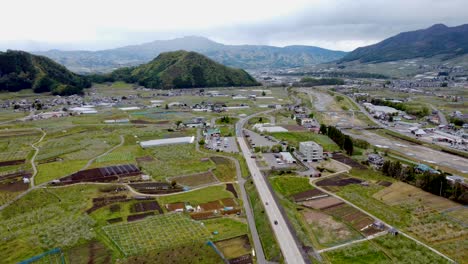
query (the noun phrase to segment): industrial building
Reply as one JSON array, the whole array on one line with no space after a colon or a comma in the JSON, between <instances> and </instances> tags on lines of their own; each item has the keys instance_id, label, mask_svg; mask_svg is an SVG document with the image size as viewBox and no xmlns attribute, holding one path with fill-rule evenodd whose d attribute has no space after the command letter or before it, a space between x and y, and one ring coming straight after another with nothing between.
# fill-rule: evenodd
<instances>
[{"instance_id":1,"label":"industrial building","mask_svg":"<svg viewBox=\"0 0 468 264\"><path fill-rule=\"evenodd\" d=\"M322 146L312 141L308 141L306 142L300 142L299 145L299 151L302 157L302 160L307 162L318 161L322 159L323 157L323 150Z\"/></svg>"}]
</instances>

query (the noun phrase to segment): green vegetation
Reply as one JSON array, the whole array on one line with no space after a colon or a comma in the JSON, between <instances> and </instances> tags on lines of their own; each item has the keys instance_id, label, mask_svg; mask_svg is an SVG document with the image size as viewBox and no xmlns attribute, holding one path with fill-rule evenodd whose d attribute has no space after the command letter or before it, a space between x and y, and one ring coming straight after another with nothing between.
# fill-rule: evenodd
<instances>
[{"instance_id":1,"label":"green vegetation","mask_svg":"<svg viewBox=\"0 0 468 264\"><path fill-rule=\"evenodd\" d=\"M298 85L303 87L325 85L344 85L344 81L343 79L335 78L322 78L318 79L310 77L303 77L298 84L294 84L294 86Z\"/></svg>"},{"instance_id":2,"label":"green vegetation","mask_svg":"<svg viewBox=\"0 0 468 264\"><path fill-rule=\"evenodd\" d=\"M269 179L272 185L273 189L277 191L286 197L290 197L291 195L309 190L314 188L309 184L309 179L304 177L290 176L277 176L275 177L270 177Z\"/></svg>"},{"instance_id":3,"label":"green vegetation","mask_svg":"<svg viewBox=\"0 0 468 264\"><path fill-rule=\"evenodd\" d=\"M299 142L308 141L314 141L319 144L327 151L339 151L340 149L337 144L332 141L328 136L309 132L279 132L271 134L277 139L287 141L291 145L297 148L299 146Z\"/></svg>"},{"instance_id":4,"label":"green vegetation","mask_svg":"<svg viewBox=\"0 0 468 264\"><path fill-rule=\"evenodd\" d=\"M35 184L39 184L67 176L71 174L80 170L88 162L85 160L76 160L74 161L60 161L48 163L41 164L37 166L38 170L38 174L35 178Z\"/></svg>"},{"instance_id":5,"label":"green vegetation","mask_svg":"<svg viewBox=\"0 0 468 264\"><path fill-rule=\"evenodd\" d=\"M205 220L202 222L209 232L212 233L213 235L213 241L217 241L221 240L235 237L247 234L249 232L247 224L242 222L235 219L227 218L217 218L213 219ZM219 234L213 234L216 230Z\"/></svg>"},{"instance_id":6,"label":"green vegetation","mask_svg":"<svg viewBox=\"0 0 468 264\"><path fill-rule=\"evenodd\" d=\"M173 195L167 196L162 196L158 198L162 206L169 203L182 202L187 202L193 205L196 205L225 198L232 198L233 196L232 192L227 191L225 185L220 185L218 186L212 186L201 189Z\"/></svg>"},{"instance_id":7,"label":"green vegetation","mask_svg":"<svg viewBox=\"0 0 468 264\"><path fill-rule=\"evenodd\" d=\"M45 57L33 55L29 53L20 51L10 51L5 52L0 52L0 90L13 91L18 91L24 89L33 89L36 93L45 92L52 92L53 94L66 95L82 93L83 88L91 87L91 83L85 78L69 71L64 67Z\"/></svg>"},{"instance_id":8,"label":"green vegetation","mask_svg":"<svg viewBox=\"0 0 468 264\"><path fill-rule=\"evenodd\" d=\"M324 255L327 260L331 263L409 263L413 264L438 263L450 263L444 258L434 253L428 249L403 236L397 236L385 235L369 241L366 241L335 250L327 252Z\"/></svg>"},{"instance_id":9,"label":"green vegetation","mask_svg":"<svg viewBox=\"0 0 468 264\"><path fill-rule=\"evenodd\" d=\"M118 80L133 83L137 83L148 88L160 88L164 89L175 88L208 87L243 86L255 86L260 84L244 70L230 68L215 62L208 58L200 54L194 52L180 51L161 53L157 58L146 64L131 68L123 68L116 70L105 78L94 78L98 81L114 81Z\"/></svg>"},{"instance_id":10,"label":"green vegetation","mask_svg":"<svg viewBox=\"0 0 468 264\"><path fill-rule=\"evenodd\" d=\"M230 160L229 159L217 156L218 157L211 157L211 160L216 164L216 168L212 171L220 181L226 182L235 181L237 176L235 164Z\"/></svg>"},{"instance_id":11,"label":"green vegetation","mask_svg":"<svg viewBox=\"0 0 468 264\"><path fill-rule=\"evenodd\" d=\"M429 115L430 111L428 107L419 103L399 103L376 98L375 98L371 100L371 103L375 105L382 105L392 107L398 110L403 111L404 111L409 114L412 115L418 116L420 118Z\"/></svg>"},{"instance_id":12,"label":"green vegetation","mask_svg":"<svg viewBox=\"0 0 468 264\"><path fill-rule=\"evenodd\" d=\"M266 214L264 210L264 206L261 201L257 192L255 186L252 182L246 182L245 187L249 197L250 203L252 206L252 210L254 214L256 228L260 238L266 259L270 261L274 261L278 262L282 259L281 252L274 235L272 230L268 219Z\"/></svg>"}]
</instances>

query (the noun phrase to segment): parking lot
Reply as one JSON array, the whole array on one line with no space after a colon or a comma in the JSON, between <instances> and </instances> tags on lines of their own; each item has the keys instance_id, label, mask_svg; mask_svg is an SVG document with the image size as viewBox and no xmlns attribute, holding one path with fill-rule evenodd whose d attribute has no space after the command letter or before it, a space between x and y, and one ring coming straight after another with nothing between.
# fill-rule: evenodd
<instances>
[{"instance_id":1,"label":"parking lot","mask_svg":"<svg viewBox=\"0 0 468 264\"><path fill-rule=\"evenodd\" d=\"M279 141L273 138L273 137L262 135L252 131L248 130L244 130L248 141L252 147L262 147L264 146L271 147L275 145L279 144Z\"/></svg>"},{"instance_id":2,"label":"parking lot","mask_svg":"<svg viewBox=\"0 0 468 264\"><path fill-rule=\"evenodd\" d=\"M268 165L271 169L273 167L277 169L290 168L295 168L298 166L295 164L288 164L281 160L280 155L276 153L263 153L262 155L264 160Z\"/></svg>"},{"instance_id":3,"label":"parking lot","mask_svg":"<svg viewBox=\"0 0 468 264\"><path fill-rule=\"evenodd\" d=\"M220 138L215 138L206 141L206 146L208 149L215 150L224 151L222 152L238 153L239 151L235 137L218 137Z\"/></svg>"}]
</instances>

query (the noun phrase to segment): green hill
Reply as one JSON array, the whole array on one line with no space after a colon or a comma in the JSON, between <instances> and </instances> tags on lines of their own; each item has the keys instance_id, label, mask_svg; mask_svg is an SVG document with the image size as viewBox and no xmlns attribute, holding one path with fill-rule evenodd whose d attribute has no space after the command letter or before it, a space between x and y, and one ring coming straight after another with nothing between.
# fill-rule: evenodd
<instances>
[{"instance_id":1,"label":"green hill","mask_svg":"<svg viewBox=\"0 0 468 264\"><path fill-rule=\"evenodd\" d=\"M36 92L51 92L54 94L65 95L81 93L84 88L90 87L91 83L85 78L79 75L72 73L63 66L46 57L34 55L21 51L13 51L9 50L6 52L0 52L0 91L18 91L24 89L32 89Z\"/></svg>"},{"instance_id":2,"label":"green hill","mask_svg":"<svg viewBox=\"0 0 468 264\"><path fill-rule=\"evenodd\" d=\"M360 61L361 63L394 61L417 58L430 58L436 56L442 56L446 59L452 59L464 55L468 53L468 24L452 27L448 27L442 24L436 24L429 28L425 29L402 33L382 41L376 44L356 49L341 59L340 62Z\"/></svg>"},{"instance_id":3,"label":"green hill","mask_svg":"<svg viewBox=\"0 0 468 264\"><path fill-rule=\"evenodd\" d=\"M202 55L195 52L179 51L162 53L150 62L137 67L123 68L117 70L111 73L111 79L115 81L119 80L133 83L137 83L148 88L159 88L163 89L178 88L213 87L240 86L255 86L260 84L245 71L241 69L230 68L220 64Z\"/></svg>"}]
</instances>

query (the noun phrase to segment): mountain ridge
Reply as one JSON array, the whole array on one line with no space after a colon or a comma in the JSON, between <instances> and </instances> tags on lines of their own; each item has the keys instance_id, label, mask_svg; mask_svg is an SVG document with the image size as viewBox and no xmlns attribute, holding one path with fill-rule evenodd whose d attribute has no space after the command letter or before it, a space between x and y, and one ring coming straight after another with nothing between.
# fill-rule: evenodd
<instances>
[{"instance_id":1,"label":"mountain ridge","mask_svg":"<svg viewBox=\"0 0 468 264\"><path fill-rule=\"evenodd\" d=\"M69 51L51 50L43 52L33 52L36 54L46 56L67 67L77 72L96 71L103 71L124 66L134 66L148 62L161 53L170 51L183 50L194 51L203 54L216 61L227 66L248 69L292 67L299 67L337 60L344 56L346 52L330 50L312 46L296 45L281 47L277 47L265 45L225 45L203 37L195 36L189 36L168 40L157 40L137 45L130 45L113 49L102 50L98 51Z\"/></svg>"},{"instance_id":2,"label":"mountain ridge","mask_svg":"<svg viewBox=\"0 0 468 264\"><path fill-rule=\"evenodd\" d=\"M458 25L460 26L449 27L443 24L435 24L428 28L413 31L403 32L372 45L358 48L348 54L338 61L343 62L358 61L364 63L370 63L402 60L407 59L411 59L421 57L427 58L439 55L444 55L448 58L452 58L458 56L468 53L468 24Z\"/></svg>"}]
</instances>

